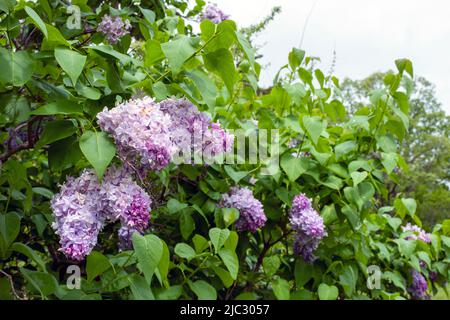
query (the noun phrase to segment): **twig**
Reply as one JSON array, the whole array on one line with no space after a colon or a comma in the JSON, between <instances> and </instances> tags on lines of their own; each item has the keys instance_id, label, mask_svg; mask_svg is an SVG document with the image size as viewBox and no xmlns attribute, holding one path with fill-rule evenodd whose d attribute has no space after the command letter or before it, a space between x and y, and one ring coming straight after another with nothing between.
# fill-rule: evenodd
<instances>
[{"instance_id":1,"label":"twig","mask_svg":"<svg viewBox=\"0 0 450 320\"><path fill-rule=\"evenodd\" d=\"M9 280L11 288L11 290L16 298L19 300L23 300L23 298L19 296L14 287L14 283L11 275L10 275L2 270L0 270L0 274L1 273L6 276Z\"/></svg>"}]
</instances>

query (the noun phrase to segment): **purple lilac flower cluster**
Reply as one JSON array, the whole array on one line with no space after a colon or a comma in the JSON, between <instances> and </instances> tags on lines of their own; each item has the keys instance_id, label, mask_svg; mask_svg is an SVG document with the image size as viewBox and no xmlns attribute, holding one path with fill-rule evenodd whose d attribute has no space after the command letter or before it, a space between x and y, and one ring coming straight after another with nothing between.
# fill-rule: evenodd
<instances>
[{"instance_id":1,"label":"purple lilac flower cluster","mask_svg":"<svg viewBox=\"0 0 450 320\"><path fill-rule=\"evenodd\" d=\"M98 26L97 31L101 32L105 35L107 39L110 44L114 44L118 42L120 38L127 34L131 28L131 24L130 24L129 20L123 21L121 17L115 16L117 17L112 17L108 15L103 15L102 20Z\"/></svg>"},{"instance_id":2,"label":"purple lilac flower cluster","mask_svg":"<svg viewBox=\"0 0 450 320\"><path fill-rule=\"evenodd\" d=\"M200 112L188 99L166 99L160 103L161 110L165 113L169 114L175 125L172 131L172 140L177 147L177 153L190 156L192 152L203 155L206 160L222 153L230 151L233 145L234 140L234 136L228 133L221 127L219 123L212 122L211 118L206 113Z\"/></svg>"},{"instance_id":3,"label":"purple lilac flower cluster","mask_svg":"<svg viewBox=\"0 0 450 320\"><path fill-rule=\"evenodd\" d=\"M209 20L216 24L218 24L223 21L229 19L230 17L229 15L224 13L223 11L218 8L216 4L208 4L203 12L200 17L200 20Z\"/></svg>"},{"instance_id":4,"label":"purple lilac flower cluster","mask_svg":"<svg viewBox=\"0 0 450 320\"><path fill-rule=\"evenodd\" d=\"M408 289L408 290L412 296L416 299L423 299L428 297L427 293L428 287L428 286L427 282L425 278L421 273L416 270L413 269L411 272L412 280L412 284Z\"/></svg>"},{"instance_id":5,"label":"purple lilac flower cluster","mask_svg":"<svg viewBox=\"0 0 450 320\"><path fill-rule=\"evenodd\" d=\"M105 107L103 111L97 114L98 122L101 129L110 134L114 139L120 156L125 163L132 163L143 169L159 170L168 165L175 150L175 146L171 139L171 131L173 124L171 117L161 111L158 105L152 98L147 97L140 99L133 99L119 105L109 110Z\"/></svg>"},{"instance_id":6,"label":"purple lilac flower cluster","mask_svg":"<svg viewBox=\"0 0 450 320\"><path fill-rule=\"evenodd\" d=\"M98 235L106 223L120 220L122 226L119 232L120 243L121 248L129 247L132 232L143 232L148 226L150 207L151 201L148 195L132 180L131 175L126 169L113 166L106 171L102 184L100 184L93 170L84 170L78 178L69 177L66 183L62 185L59 193L55 195L51 201L51 205L55 220L52 226L60 238L61 251L69 258L75 260L81 260L90 253L96 244Z\"/></svg>"},{"instance_id":7,"label":"purple lilac flower cluster","mask_svg":"<svg viewBox=\"0 0 450 320\"><path fill-rule=\"evenodd\" d=\"M317 211L312 208L311 200L303 194L300 194L294 197L291 210L290 211L290 222L293 230L297 232L294 244L294 250L295 254L300 254L306 262L311 263L315 260L314 252L317 248L320 242L327 234L322 218Z\"/></svg>"},{"instance_id":8,"label":"purple lilac flower cluster","mask_svg":"<svg viewBox=\"0 0 450 320\"><path fill-rule=\"evenodd\" d=\"M176 154L190 155L191 151L200 152L206 157L213 157L221 153L229 151L233 147L234 136L227 133L218 123L214 123L206 113L201 112L191 103L185 99L167 99L158 104L148 97L133 99L110 110L106 108L97 115L99 126L114 138L120 155L125 164L132 163L141 169L160 170L167 166ZM139 163L135 163L137 158Z\"/></svg>"},{"instance_id":9,"label":"purple lilac flower cluster","mask_svg":"<svg viewBox=\"0 0 450 320\"><path fill-rule=\"evenodd\" d=\"M425 231L416 225L412 225L412 224L408 222L406 226L402 226L402 232L412 232L412 234L407 236L405 239L410 240L421 240L427 243L431 242L430 234L429 234Z\"/></svg>"},{"instance_id":10,"label":"purple lilac flower cluster","mask_svg":"<svg viewBox=\"0 0 450 320\"><path fill-rule=\"evenodd\" d=\"M218 207L235 208L240 212L240 216L236 224L237 231L247 231L256 232L260 228L264 226L267 220L261 202L255 198L251 190L247 188L232 187L229 193L223 194Z\"/></svg>"}]
</instances>

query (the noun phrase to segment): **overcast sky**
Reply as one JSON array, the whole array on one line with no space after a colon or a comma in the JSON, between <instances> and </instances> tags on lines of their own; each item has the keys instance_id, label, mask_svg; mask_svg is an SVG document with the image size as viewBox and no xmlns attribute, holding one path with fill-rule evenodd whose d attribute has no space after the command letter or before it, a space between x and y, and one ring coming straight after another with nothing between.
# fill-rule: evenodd
<instances>
[{"instance_id":1,"label":"overcast sky","mask_svg":"<svg viewBox=\"0 0 450 320\"><path fill-rule=\"evenodd\" d=\"M269 64L261 73L261 84L269 85L279 67L286 63L288 53L292 47L299 45L303 28L312 7L314 7L305 31L302 49L306 50L308 55L319 56L322 61L321 69L328 71L333 59L333 50L336 50L336 59L335 74L341 79L348 77L355 79L361 79L377 71L385 71L395 68L394 60L403 57L411 59L413 63L415 74L423 76L436 85L437 96L447 113L450 114L450 1L446 0L421 1L417 0L380 0L376 1L362 0L212 0L242 27L259 21L268 14L273 6L282 6L282 12L259 37L257 43L265 44L261 50L263 55L262 64Z\"/></svg>"}]
</instances>

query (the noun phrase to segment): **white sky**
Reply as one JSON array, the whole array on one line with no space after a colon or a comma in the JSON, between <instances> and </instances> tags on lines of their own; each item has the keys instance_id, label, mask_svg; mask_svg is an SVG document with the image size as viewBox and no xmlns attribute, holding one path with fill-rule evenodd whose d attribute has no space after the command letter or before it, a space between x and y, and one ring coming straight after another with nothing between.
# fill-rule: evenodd
<instances>
[{"instance_id":1,"label":"white sky","mask_svg":"<svg viewBox=\"0 0 450 320\"><path fill-rule=\"evenodd\" d=\"M229 14L242 27L258 22L269 13L273 6L282 6L282 11L263 33L259 35L257 44L265 44L260 52L265 56L261 60L263 64L269 64L261 74L261 85L269 85L279 67L287 63L287 56L292 47L299 46L302 31L311 8L314 7L306 29L302 47L311 56L319 56L322 61L321 69L329 71L333 56L333 50L336 50L336 59L335 74L341 79L348 77L355 79L361 79L377 71L385 71L395 68L394 60L398 58L408 58L412 60L415 74L423 76L436 85L437 96L447 113L450 114L450 1L446 0L425 1L421 0L278 0L212 0L224 11Z\"/></svg>"}]
</instances>

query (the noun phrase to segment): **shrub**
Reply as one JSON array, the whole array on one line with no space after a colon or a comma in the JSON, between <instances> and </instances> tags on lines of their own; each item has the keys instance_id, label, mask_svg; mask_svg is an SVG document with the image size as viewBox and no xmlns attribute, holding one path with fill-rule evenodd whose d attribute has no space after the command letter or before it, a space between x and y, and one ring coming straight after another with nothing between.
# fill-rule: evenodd
<instances>
[{"instance_id":1,"label":"shrub","mask_svg":"<svg viewBox=\"0 0 450 320\"><path fill-rule=\"evenodd\" d=\"M447 220L425 232L416 214L416 200L399 196L387 201L386 178L396 183L396 172L406 167L397 149L408 130L408 91L399 86L414 77L410 60L396 60L397 72L384 77L384 87L372 92L365 105L349 117L342 102L338 79L313 67L316 60L293 48L269 91L260 90L256 83L261 69L249 41L231 20L203 20L195 27L203 9L202 0L191 10L184 1L141 1L140 6L124 0L119 7L100 1L73 1L77 6L67 7L60 2L6 2L0 6L4 35L1 39L0 62L4 70L0 73L2 146L0 238L1 273L0 284L2 298L61 299L380 299L427 298L448 281L449 224ZM273 147L272 162L242 158L233 163L215 161L228 152L255 147L255 136L269 129L270 137L257 145ZM193 151L193 156L209 155L202 164L174 160L179 152ZM201 143L191 141L191 132L200 132ZM78 270L82 273L79 287L75 277Z\"/></svg>"}]
</instances>

